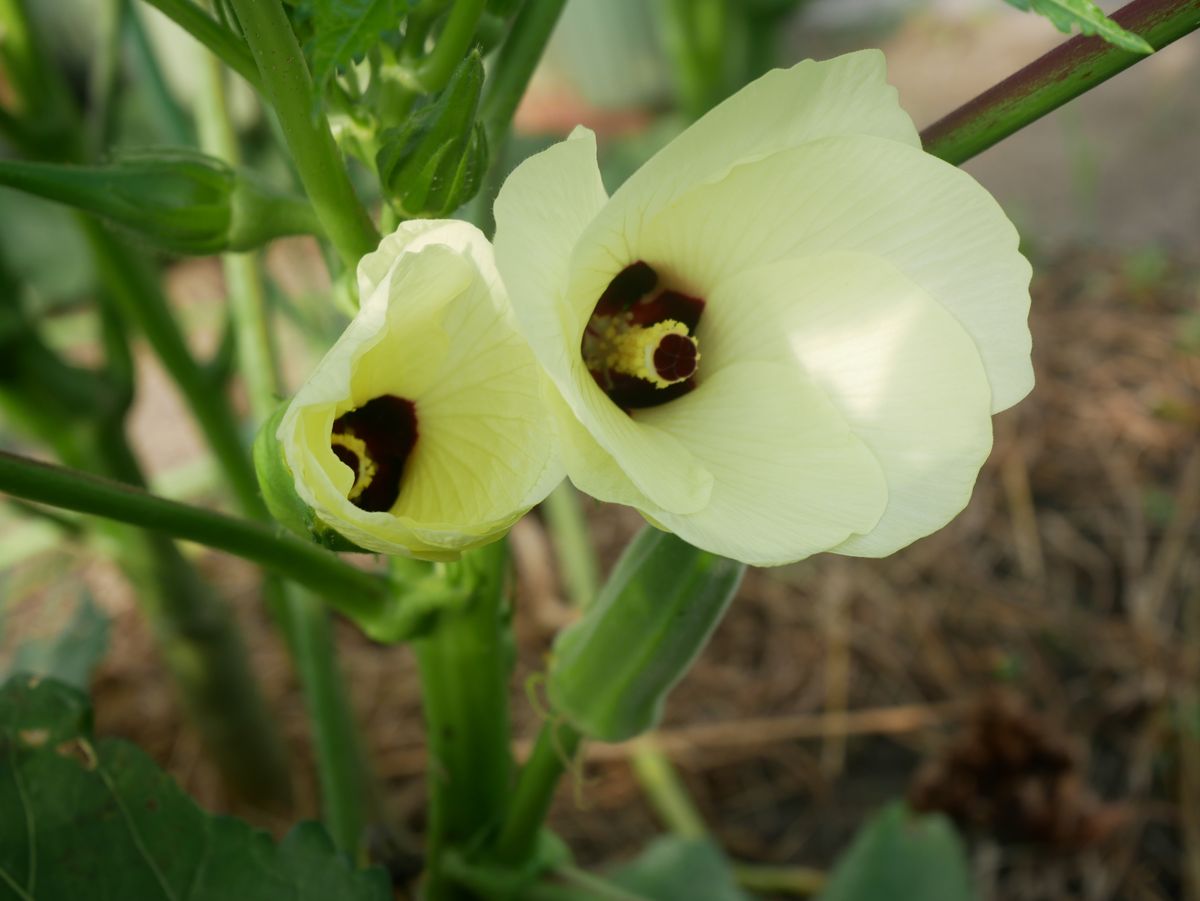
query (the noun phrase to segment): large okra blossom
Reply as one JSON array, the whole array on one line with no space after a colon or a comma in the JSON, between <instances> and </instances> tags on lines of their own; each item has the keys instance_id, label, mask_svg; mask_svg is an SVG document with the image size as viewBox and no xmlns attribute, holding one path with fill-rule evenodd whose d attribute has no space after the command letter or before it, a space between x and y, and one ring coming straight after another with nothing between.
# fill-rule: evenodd
<instances>
[{"instance_id":1,"label":"large okra blossom","mask_svg":"<svg viewBox=\"0 0 1200 901\"><path fill-rule=\"evenodd\" d=\"M405 223L361 261L357 272L361 306L356 316L293 399L276 432L298 494L322 523L365 549L435 560L456 558L461 551L497 539L562 477L541 387L544 379L527 345L517 333L489 243L477 229L464 222L427 220Z\"/></svg>"},{"instance_id":2,"label":"large okra blossom","mask_svg":"<svg viewBox=\"0 0 1200 901\"><path fill-rule=\"evenodd\" d=\"M651 521L699 547L756 565L779 565L825 550L861 556L884 556L941 527L963 508L991 444L991 415L1019 401L1032 387L1028 319L1030 266L1017 250L1017 233L996 203L969 175L923 152L915 128L886 81L883 56L872 50L770 72L719 106L664 148L609 198L596 165L594 135L585 129L521 164L504 185L496 205L496 253L521 329L553 383L567 473L578 487L598 498L635 507Z\"/></svg>"}]
</instances>

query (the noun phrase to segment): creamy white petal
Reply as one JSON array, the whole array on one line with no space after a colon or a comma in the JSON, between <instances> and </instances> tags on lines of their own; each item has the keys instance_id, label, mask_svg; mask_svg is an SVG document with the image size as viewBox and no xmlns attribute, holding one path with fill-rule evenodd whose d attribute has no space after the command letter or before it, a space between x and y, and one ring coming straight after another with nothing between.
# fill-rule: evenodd
<instances>
[{"instance_id":1,"label":"creamy white petal","mask_svg":"<svg viewBox=\"0 0 1200 901\"><path fill-rule=\"evenodd\" d=\"M636 487L619 463L598 444L590 432L583 426L557 390L551 386L546 396L557 426L558 447L567 473L574 485L581 491L599 500L633 507L650 516L661 515L661 509Z\"/></svg>"},{"instance_id":2,"label":"creamy white petal","mask_svg":"<svg viewBox=\"0 0 1200 901\"><path fill-rule=\"evenodd\" d=\"M794 364L749 362L725 367L707 377L693 392L668 404L639 412L639 421L652 424L686 443L714 476L710 503L693 515L661 514L653 519L695 546L754 565L771 566L793 562L837 545L854 533L867 532L876 525L888 502L888 486L877 461L812 379Z\"/></svg>"},{"instance_id":3,"label":"creamy white petal","mask_svg":"<svg viewBox=\"0 0 1200 901\"><path fill-rule=\"evenodd\" d=\"M992 412L1008 408L1033 386L1028 325L1030 265L1018 251L1018 233L990 195L966 173L918 150L893 141L867 137L825 139L736 168L721 182L694 189L646 226L634 255L668 271L701 295L741 271L793 257L854 250L883 258L914 281L958 319L975 341L992 386Z\"/></svg>"},{"instance_id":4,"label":"creamy white petal","mask_svg":"<svg viewBox=\"0 0 1200 901\"><path fill-rule=\"evenodd\" d=\"M476 230L446 229L450 238L466 238L451 245L425 242L414 252L412 240L382 274L351 324L294 399L280 425L279 436L299 494L326 523L363 548L433 559L453 559L464 549L495 539L563 477L554 451L553 422L546 413L541 388L544 378L530 350L515 330L493 266L489 279L487 246ZM354 473L333 454L329 437L335 418L384 393L414 402L418 437L406 464L398 499L390 512L362 511L347 499Z\"/></svg>"},{"instance_id":5,"label":"creamy white petal","mask_svg":"<svg viewBox=\"0 0 1200 901\"><path fill-rule=\"evenodd\" d=\"M942 527L967 504L979 470L991 449L991 391L976 347L957 320L910 279L876 256L835 253L779 263L744 272L719 285L709 302L701 340L707 335L705 364L718 369L749 359L797 361L822 389L878 460L888 482L889 504L878 524L867 534L850 537L833 551L862 556L884 556Z\"/></svg>"},{"instance_id":6,"label":"creamy white petal","mask_svg":"<svg viewBox=\"0 0 1200 901\"><path fill-rule=\"evenodd\" d=\"M591 131L577 127L569 139L525 160L508 176L496 200L495 256L521 329L548 372L561 384L567 376L571 353L577 353L583 329L599 295L575 307L565 301L571 252L581 233L607 200L596 160L595 136Z\"/></svg>"},{"instance_id":7,"label":"creamy white petal","mask_svg":"<svg viewBox=\"0 0 1200 901\"><path fill-rule=\"evenodd\" d=\"M733 168L813 141L834 136L868 135L920 148L919 136L909 115L900 107L896 90L886 82L886 61L881 51L870 48L824 61L805 60L790 68L772 70L720 103L637 170L617 191L582 236L573 265L574 274L598 272L604 284L625 266L639 259L640 233L651 219L693 188L723 179ZM592 286L571 291L572 297L588 294Z\"/></svg>"},{"instance_id":8,"label":"creamy white petal","mask_svg":"<svg viewBox=\"0 0 1200 901\"><path fill-rule=\"evenodd\" d=\"M499 282L499 274L496 268L493 251L486 237L474 225L460 220L446 219L419 219L402 222L395 231L383 238L377 250L363 257L360 261L356 272L359 295L363 303L379 288L404 252L414 252L434 244L449 247L472 260L481 276L489 286L495 288Z\"/></svg>"}]
</instances>

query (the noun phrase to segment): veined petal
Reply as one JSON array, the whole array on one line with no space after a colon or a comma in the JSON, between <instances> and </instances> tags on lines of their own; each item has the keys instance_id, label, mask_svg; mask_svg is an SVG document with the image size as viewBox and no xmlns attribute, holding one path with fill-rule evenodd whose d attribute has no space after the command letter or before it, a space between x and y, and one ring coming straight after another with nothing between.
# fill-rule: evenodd
<instances>
[{"instance_id":1,"label":"veined petal","mask_svg":"<svg viewBox=\"0 0 1200 901\"><path fill-rule=\"evenodd\" d=\"M579 490L599 500L633 507L647 515L660 515L660 508L635 486L618 462L598 444L590 432L583 426L557 390L551 386L547 393L548 401L557 426L558 447L568 476Z\"/></svg>"},{"instance_id":2,"label":"veined petal","mask_svg":"<svg viewBox=\"0 0 1200 901\"><path fill-rule=\"evenodd\" d=\"M542 363L557 381L565 380L570 364L568 350L576 350L592 306L574 306L565 301L571 252L582 231L608 199L597 167L595 135L585 128L576 128L569 139L525 160L508 176L495 203L495 255L522 331Z\"/></svg>"},{"instance_id":3,"label":"veined petal","mask_svg":"<svg viewBox=\"0 0 1200 901\"><path fill-rule=\"evenodd\" d=\"M484 237L466 223L407 223L391 246L403 247L393 261L364 277L375 289L364 297L360 312L294 398L277 431L299 495L325 523L362 548L430 559L454 559L462 550L495 540L563 477L554 453L553 426L541 398L544 376L515 327ZM330 435L337 418L384 395L412 403L417 436L405 461L398 495L389 510L362 510L349 499L356 473L333 452ZM437 243L439 234L452 243Z\"/></svg>"},{"instance_id":4,"label":"veined petal","mask_svg":"<svg viewBox=\"0 0 1200 901\"><path fill-rule=\"evenodd\" d=\"M884 259L915 282L956 317L975 342L992 387L992 412L1010 407L1030 390L1033 382L1028 325L1030 265L1018 251L1018 233L990 195L966 173L910 146L870 137L824 139L733 169L724 180L691 191L644 228L634 255L664 269L674 270L702 294L742 271L793 257L840 251L858 251Z\"/></svg>"},{"instance_id":5,"label":"veined petal","mask_svg":"<svg viewBox=\"0 0 1200 901\"><path fill-rule=\"evenodd\" d=\"M449 247L470 258L489 287L496 288L500 279L495 263L493 251L485 236L474 226L464 221L451 219L417 219L402 222L394 232L384 237L376 251L366 255L360 260L356 274L360 297L364 302L379 288L404 252L415 252L433 244ZM415 302L410 298L407 303Z\"/></svg>"},{"instance_id":6,"label":"veined petal","mask_svg":"<svg viewBox=\"0 0 1200 901\"><path fill-rule=\"evenodd\" d=\"M853 534L872 530L889 501L887 484L878 462L811 378L794 364L751 362L729 365L710 375L691 393L668 404L639 412L639 419L684 441L714 476L709 505L689 516L665 512L651 518L697 547L753 565L770 566L793 562L837 545Z\"/></svg>"},{"instance_id":7,"label":"veined petal","mask_svg":"<svg viewBox=\"0 0 1200 901\"><path fill-rule=\"evenodd\" d=\"M867 534L852 536L832 551L860 556L885 556L942 527L967 504L979 470L991 449L991 392L976 346L959 322L912 281L880 258L854 253L833 253L769 265L739 273L717 287L710 300L701 340L706 341L706 363L716 369L739 366L746 359L797 361L821 388L878 461L888 482L889 503L880 521Z\"/></svg>"},{"instance_id":8,"label":"veined petal","mask_svg":"<svg viewBox=\"0 0 1200 901\"><path fill-rule=\"evenodd\" d=\"M641 229L650 219L695 187L723 179L732 168L826 137L864 135L895 141L919 149L920 139L909 115L900 107L896 90L886 82L886 61L881 51L870 48L824 61L805 60L790 68L772 70L720 103L637 170L617 191L583 238L580 265L595 269L608 255L617 261L609 276L636 259Z\"/></svg>"},{"instance_id":9,"label":"veined petal","mask_svg":"<svg viewBox=\"0 0 1200 901\"><path fill-rule=\"evenodd\" d=\"M659 508L679 514L698 512L708 503L714 480L712 474L692 451L689 444L650 422L637 411L633 416L616 406L601 390L581 363L576 363L565 391L559 386L563 399L600 448L617 462L631 484L630 488L620 490L630 496L642 495ZM569 468L573 480L595 478ZM617 489L610 488L614 501Z\"/></svg>"}]
</instances>

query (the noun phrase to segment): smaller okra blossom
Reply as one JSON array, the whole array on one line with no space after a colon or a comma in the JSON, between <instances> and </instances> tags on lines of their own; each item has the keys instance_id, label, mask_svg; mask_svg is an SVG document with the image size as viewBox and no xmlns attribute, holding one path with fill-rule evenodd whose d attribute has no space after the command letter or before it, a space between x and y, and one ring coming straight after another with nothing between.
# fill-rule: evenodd
<instances>
[{"instance_id":1,"label":"smaller okra blossom","mask_svg":"<svg viewBox=\"0 0 1200 901\"><path fill-rule=\"evenodd\" d=\"M433 560L454 559L464 550L498 539L527 510L540 501L562 477L541 387L542 377L530 350L515 329L504 288L495 269L491 247L480 232L468 223L446 220L407 221L360 262L357 272L361 310L291 401L276 432L298 494L320 521L363 549Z\"/></svg>"},{"instance_id":2,"label":"smaller okra blossom","mask_svg":"<svg viewBox=\"0 0 1200 901\"><path fill-rule=\"evenodd\" d=\"M991 444L991 415L1012 405L1030 390L1029 265L1019 252L1016 231L987 191L963 172L923 152L915 127L887 82L882 53L867 51L770 72L719 105L663 149L609 197L600 179L594 134L584 129L519 165L496 199L496 257L522 331L549 377L566 471L578 488L602 500L628 505L695 546L754 565L781 565L824 550L869 557L886 555L941 527L964 507Z\"/></svg>"}]
</instances>

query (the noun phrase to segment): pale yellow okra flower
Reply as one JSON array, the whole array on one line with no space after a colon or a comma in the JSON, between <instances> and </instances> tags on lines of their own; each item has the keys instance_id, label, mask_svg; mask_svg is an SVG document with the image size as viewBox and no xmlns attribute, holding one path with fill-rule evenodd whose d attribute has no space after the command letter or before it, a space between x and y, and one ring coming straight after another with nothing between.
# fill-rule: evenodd
<instances>
[{"instance_id":1,"label":"pale yellow okra flower","mask_svg":"<svg viewBox=\"0 0 1200 901\"><path fill-rule=\"evenodd\" d=\"M294 397L276 433L299 495L321 522L364 549L434 560L455 559L463 550L496 540L563 477L541 388L543 378L528 347L515 329L507 296L495 268L491 247L479 231L465 222L424 219L403 224L360 262L357 274L361 303L360 311Z\"/></svg>"},{"instance_id":2,"label":"pale yellow okra flower","mask_svg":"<svg viewBox=\"0 0 1200 901\"><path fill-rule=\"evenodd\" d=\"M993 199L969 175L923 152L915 129L887 81L882 53L867 51L770 72L727 100L669 144L609 197L600 181L593 133L584 129L521 164L507 180L496 203L496 256L522 331L551 380L567 473L580 489L602 500L625 504L696 546L755 565L782 565L824 550L860 556L884 556L941 527L964 507L992 442L991 415L1019 401L1032 387L1028 314L1030 266L1017 250L1018 234Z\"/></svg>"}]
</instances>

